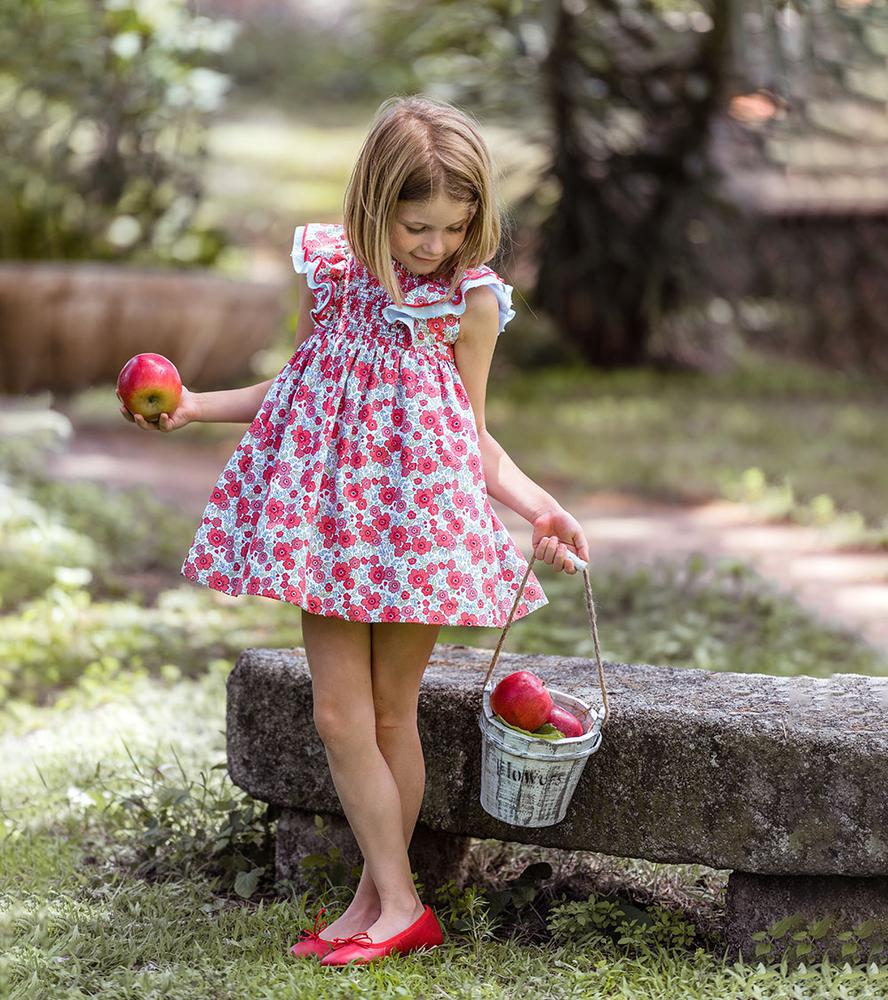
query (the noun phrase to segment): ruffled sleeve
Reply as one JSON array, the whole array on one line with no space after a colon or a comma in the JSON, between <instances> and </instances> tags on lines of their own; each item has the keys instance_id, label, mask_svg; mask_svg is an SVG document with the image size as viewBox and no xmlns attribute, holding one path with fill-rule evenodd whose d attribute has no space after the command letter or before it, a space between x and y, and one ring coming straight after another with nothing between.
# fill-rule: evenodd
<instances>
[{"instance_id":1,"label":"ruffled sleeve","mask_svg":"<svg viewBox=\"0 0 888 1000\"><path fill-rule=\"evenodd\" d=\"M410 330L415 343L423 339L422 332L428 325L427 320L451 316L460 317L466 310L465 296L470 289L484 285L489 286L496 296L499 307L499 324L498 335L504 331L506 325L516 314L511 304L513 286L508 284L492 269L486 265L467 269L458 286L449 299L443 299L448 286L440 281L427 282L407 292L403 305L391 304L383 309L382 315L390 324L399 321L404 322ZM446 337L446 342L453 343L458 338L458 322L452 326L453 333Z\"/></svg>"},{"instance_id":2,"label":"ruffled sleeve","mask_svg":"<svg viewBox=\"0 0 888 1000\"><path fill-rule=\"evenodd\" d=\"M306 274L309 287L314 295L314 308L310 311L314 324L328 327L332 326L339 291L344 284L350 253L342 225L310 223L296 228L291 255L295 272Z\"/></svg>"}]
</instances>

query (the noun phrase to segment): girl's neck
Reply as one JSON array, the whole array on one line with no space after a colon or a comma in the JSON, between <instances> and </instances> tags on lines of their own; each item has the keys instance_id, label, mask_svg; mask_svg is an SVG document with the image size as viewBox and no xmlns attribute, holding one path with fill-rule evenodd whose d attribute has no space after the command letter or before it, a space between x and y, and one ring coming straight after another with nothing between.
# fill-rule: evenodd
<instances>
[{"instance_id":1,"label":"girl's neck","mask_svg":"<svg viewBox=\"0 0 888 1000\"><path fill-rule=\"evenodd\" d=\"M426 274L420 274L410 269L399 261L394 256L391 259L396 272L400 276L404 276L421 281L446 281L449 277L453 269L452 265L446 267L443 272L434 272Z\"/></svg>"}]
</instances>

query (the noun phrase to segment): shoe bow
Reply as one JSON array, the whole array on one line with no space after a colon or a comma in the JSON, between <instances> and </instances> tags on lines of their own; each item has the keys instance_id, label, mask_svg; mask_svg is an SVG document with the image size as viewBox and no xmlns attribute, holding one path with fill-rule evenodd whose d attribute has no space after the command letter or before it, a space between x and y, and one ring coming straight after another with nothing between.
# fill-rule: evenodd
<instances>
[{"instance_id":1,"label":"shoe bow","mask_svg":"<svg viewBox=\"0 0 888 1000\"><path fill-rule=\"evenodd\" d=\"M339 948L349 944L366 945L371 945L374 943L367 933L362 931L350 936L341 938L337 937L332 940L332 944L334 948Z\"/></svg>"},{"instance_id":2,"label":"shoe bow","mask_svg":"<svg viewBox=\"0 0 888 1000\"><path fill-rule=\"evenodd\" d=\"M325 940L320 938L320 932L328 925L329 921L325 919L321 923L321 917L326 911L326 907L322 907L315 916L313 927L311 929L307 928L303 929L300 936L299 941L318 940Z\"/></svg>"}]
</instances>

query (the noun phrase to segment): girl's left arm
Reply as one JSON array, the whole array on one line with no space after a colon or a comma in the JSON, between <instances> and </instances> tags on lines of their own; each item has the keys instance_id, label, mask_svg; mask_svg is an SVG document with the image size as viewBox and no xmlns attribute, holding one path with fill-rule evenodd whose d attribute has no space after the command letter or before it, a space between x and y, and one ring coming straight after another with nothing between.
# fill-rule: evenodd
<instances>
[{"instance_id":1,"label":"girl's left arm","mask_svg":"<svg viewBox=\"0 0 888 1000\"><path fill-rule=\"evenodd\" d=\"M552 564L557 571L564 570L570 574L577 571L564 555L568 549L588 561L588 545L582 526L557 500L519 469L512 459L486 428L484 409L488 376L499 330L499 308L494 292L482 285L466 293L466 309L460 320L460 332L454 347L456 364L472 406L488 495L516 512L533 526L532 544L535 557Z\"/></svg>"}]
</instances>

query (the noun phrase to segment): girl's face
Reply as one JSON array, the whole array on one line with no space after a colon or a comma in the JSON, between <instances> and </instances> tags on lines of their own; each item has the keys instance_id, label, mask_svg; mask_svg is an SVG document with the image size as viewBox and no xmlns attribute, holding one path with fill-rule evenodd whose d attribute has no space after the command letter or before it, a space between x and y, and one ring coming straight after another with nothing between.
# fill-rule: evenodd
<instances>
[{"instance_id":1,"label":"girl's face","mask_svg":"<svg viewBox=\"0 0 888 1000\"><path fill-rule=\"evenodd\" d=\"M431 275L448 269L450 259L463 243L470 221L477 207L439 195L434 200L425 202L411 201L399 201L390 236L391 255L411 272L422 275Z\"/></svg>"}]
</instances>

